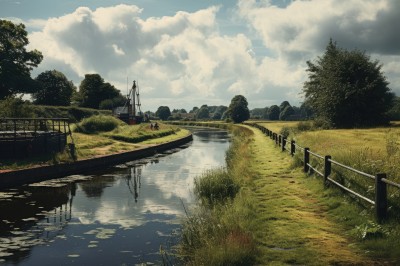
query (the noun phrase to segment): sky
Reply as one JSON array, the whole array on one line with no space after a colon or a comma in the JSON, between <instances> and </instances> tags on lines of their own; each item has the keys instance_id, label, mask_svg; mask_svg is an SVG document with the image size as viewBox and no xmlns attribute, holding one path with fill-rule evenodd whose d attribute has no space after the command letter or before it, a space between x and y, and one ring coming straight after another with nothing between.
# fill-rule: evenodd
<instances>
[{"instance_id":1,"label":"sky","mask_svg":"<svg viewBox=\"0 0 400 266\"><path fill-rule=\"evenodd\" d=\"M30 43L28 49L37 49L43 53L44 60L32 73L32 78L45 71L54 69L60 71L78 87L86 74L98 73L125 95L133 80L138 81L143 111L156 111L159 106L169 106L171 110L184 108L188 111L203 104L228 106L233 97L240 94L247 98L250 108L261 108L288 101L293 105L299 106L303 100L302 90L303 84L307 79L306 62L315 60L322 55L330 39L336 41L338 46L350 50L361 50L382 64L382 70L388 81L390 89L400 97L400 88L400 1L396 0L207 0L200 1L186 0L0 0L0 18L26 24Z\"/></svg>"}]
</instances>

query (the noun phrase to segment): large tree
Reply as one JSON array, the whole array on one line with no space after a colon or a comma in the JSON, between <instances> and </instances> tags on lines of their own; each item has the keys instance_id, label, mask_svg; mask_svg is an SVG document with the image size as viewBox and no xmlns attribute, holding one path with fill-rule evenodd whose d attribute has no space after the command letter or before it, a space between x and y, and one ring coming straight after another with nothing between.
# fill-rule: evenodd
<instances>
[{"instance_id":1,"label":"large tree","mask_svg":"<svg viewBox=\"0 0 400 266\"><path fill-rule=\"evenodd\" d=\"M280 113L280 109L277 105L273 105L269 108L268 109L267 114L267 118L270 120L278 120L279 118Z\"/></svg>"},{"instance_id":2,"label":"large tree","mask_svg":"<svg viewBox=\"0 0 400 266\"><path fill-rule=\"evenodd\" d=\"M0 20L0 100L8 96L14 95L18 93L33 93L37 87L36 84L30 75L31 70L39 65L43 58L42 54L38 50L28 51L27 52L26 47L29 43L27 36L27 33L23 24L15 24L10 21L4 20Z\"/></svg>"},{"instance_id":3,"label":"large tree","mask_svg":"<svg viewBox=\"0 0 400 266\"><path fill-rule=\"evenodd\" d=\"M210 114L209 109L207 105L205 105L201 106L201 107L196 114L196 118L199 119L208 119L210 118Z\"/></svg>"},{"instance_id":4,"label":"large tree","mask_svg":"<svg viewBox=\"0 0 400 266\"><path fill-rule=\"evenodd\" d=\"M162 120L167 120L171 115L170 108L167 106L160 106L156 112L157 113L155 113L157 117L158 117Z\"/></svg>"},{"instance_id":5,"label":"large tree","mask_svg":"<svg viewBox=\"0 0 400 266\"><path fill-rule=\"evenodd\" d=\"M371 61L370 57L363 52L358 50L349 51L339 48L331 39L325 53L314 62L307 61L308 69L308 80L304 84L303 90L307 104L312 108L318 118L326 122L329 126L338 127L371 126L385 124L387 121L386 114L392 103L393 95L388 87L388 83L381 70L381 64L377 61Z\"/></svg>"},{"instance_id":6,"label":"large tree","mask_svg":"<svg viewBox=\"0 0 400 266\"><path fill-rule=\"evenodd\" d=\"M103 78L98 74L86 74L84 79L81 83L79 87L79 94L76 98L79 102L79 106L98 109L102 101L109 99L113 99L122 96L119 90L117 90L114 86L109 83L105 83Z\"/></svg>"},{"instance_id":7,"label":"large tree","mask_svg":"<svg viewBox=\"0 0 400 266\"><path fill-rule=\"evenodd\" d=\"M71 98L73 93L76 89L73 83L66 78L64 74L56 70L46 71L40 74L36 78L37 83L38 81L39 88L36 92L31 95L33 99L35 104L51 105L60 106L69 106L71 102Z\"/></svg>"},{"instance_id":8,"label":"large tree","mask_svg":"<svg viewBox=\"0 0 400 266\"><path fill-rule=\"evenodd\" d=\"M228 112L229 116L234 123L240 123L250 118L250 112L249 112L247 99L244 96L240 95L236 95L236 96L232 98L231 102L228 108Z\"/></svg>"}]
</instances>

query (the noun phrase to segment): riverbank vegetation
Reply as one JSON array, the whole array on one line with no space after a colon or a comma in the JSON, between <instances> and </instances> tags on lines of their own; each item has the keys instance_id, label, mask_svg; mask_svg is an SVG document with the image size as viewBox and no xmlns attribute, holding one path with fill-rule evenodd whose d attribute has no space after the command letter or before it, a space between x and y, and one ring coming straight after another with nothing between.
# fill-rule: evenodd
<instances>
[{"instance_id":1,"label":"riverbank vegetation","mask_svg":"<svg viewBox=\"0 0 400 266\"><path fill-rule=\"evenodd\" d=\"M365 205L335 188L326 188L321 179L315 176L306 176L288 155L276 148L274 143L260 132L242 132L235 130L232 147L227 152L227 169L218 169L206 172L200 177L196 179L194 191L198 199L198 206L193 210L189 210L186 218L183 223L182 240L178 253L187 265L231 265L284 264L323 265L334 264L372 264L377 263L396 264L400 259L399 245L400 227L396 216L380 224L376 222L372 207ZM291 126L290 133L302 146L304 140L312 148L310 135L315 134L319 130L307 131L297 130L298 122L277 123L261 123L268 128L284 129ZM351 138L354 132L371 141L385 133L385 128L376 137L367 130L361 134L360 130L346 130ZM315 136L317 151L323 151L324 147L319 147L317 140L322 136ZM342 146L336 153L345 153ZM380 143L385 146L386 141L384 137ZM361 144L354 142L354 148ZM332 132L336 137L339 132Z\"/></svg>"},{"instance_id":2,"label":"riverbank vegetation","mask_svg":"<svg viewBox=\"0 0 400 266\"><path fill-rule=\"evenodd\" d=\"M189 265L246 265L255 263L257 255L256 243L253 234L255 227L254 219L256 215L254 203L248 194L252 192L243 185L251 180L251 170L247 165L251 157L250 152L251 131L243 128L236 128L233 132L233 141L226 155L227 169L216 169L208 171L196 179L194 191L199 203L195 209L189 211L183 223L182 236L182 241L178 248L178 255Z\"/></svg>"},{"instance_id":3,"label":"riverbank vegetation","mask_svg":"<svg viewBox=\"0 0 400 266\"><path fill-rule=\"evenodd\" d=\"M68 135L68 143L74 143L75 148L73 155L69 146L62 152L37 157L14 160L2 160L0 166L0 170L7 170L27 168L39 165L47 165L71 162L75 160L79 160L121 152L134 150L146 146L168 142L188 135L189 131L176 126L159 123L159 130L151 129L150 124L146 123L135 125L128 125L117 119L111 116L98 115L83 119L80 123L71 125L72 135Z\"/></svg>"},{"instance_id":4,"label":"riverbank vegetation","mask_svg":"<svg viewBox=\"0 0 400 266\"><path fill-rule=\"evenodd\" d=\"M311 151L321 155L331 155L334 160L351 167L373 175L380 173L386 173L389 180L400 183L400 167L398 163L400 156L400 129L395 122L389 127L383 127L363 129L335 129L327 130L319 129L309 122L290 122L288 123L259 123L265 127L281 134L288 134L288 139L294 139L301 147L309 147ZM359 240L358 245L369 252L372 257L393 259L400 260L399 240L400 234L400 189L388 185L388 212L389 218L382 224L378 224L375 220L373 207L348 196L336 188L325 189L322 180L316 176L311 176L314 181L310 183L321 201L328 206L327 212L332 216L335 221L343 225L347 235ZM347 171L338 170L335 174L352 189L374 200L374 185L373 181L353 174ZM322 163L315 160L311 163L318 168L323 169ZM294 166L301 159L295 157ZM343 202L343 198L348 199Z\"/></svg>"}]
</instances>

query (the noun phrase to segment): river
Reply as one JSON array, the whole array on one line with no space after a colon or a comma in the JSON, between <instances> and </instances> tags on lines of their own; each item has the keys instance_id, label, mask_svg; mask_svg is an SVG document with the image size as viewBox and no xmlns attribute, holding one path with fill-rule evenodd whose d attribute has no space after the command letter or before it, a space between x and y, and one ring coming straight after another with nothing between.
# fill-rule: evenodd
<instances>
[{"instance_id":1,"label":"river","mask_svg":"<svg viewBox=\"0 0 400 266\"><path fill-rule=\"evenodd\" d=\"M0 265L146 265L161 264L160 246L167 251L177 242L181 220L185 214L185 209L193 205L194 199L192 192L194 178L202 174L205 170L225 166L225 152L229 145L229 137L226 131L207 129L193 129L193 141L183 147L149 158L125 163L84 175L76 175L6 190L0 191Z\"/></svg>"}]
</instances>

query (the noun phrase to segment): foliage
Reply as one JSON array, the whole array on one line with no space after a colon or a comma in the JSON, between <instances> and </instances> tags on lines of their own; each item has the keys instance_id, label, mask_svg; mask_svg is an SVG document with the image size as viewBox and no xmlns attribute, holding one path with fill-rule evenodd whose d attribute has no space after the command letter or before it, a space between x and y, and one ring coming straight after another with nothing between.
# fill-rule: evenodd
<instances>
[{"instance_id":1,"label":"foliage","mask_svg":"<svg viewBox=\"0 0 400 266\"><path fill-rule=\"evenodd\" d=\"M292 106L289 105L287 106L281 111L279 116L279 120L281 120L286 121L284 120L289 120L291 116L295 114L295 112Z\"/></svg>"},{"instance_id":2,"label":"foliage","mask_svg":"<svg viewBox=\"0 0 400 266\"><path fill-rule=\"evenodd\" d=\"M315 112L317 116L329 122L332 126L337 127L371 126L380 125L387 123L387 118L385 114L391 106L393 96L388 87L388 83L381 70L382 67L378 61L371 61L370 57L363 52L357 50L349 51L339 48L331 39L322 57L318 57L315 63L308 61L308 73L309 80L304 83L303 91L305 95L306 100Z\"/></svg>"},{"instance_id":3,"label":"foliage","mask_svg":"<svg viewBox=\"0 0 400 266\"><path fill-rule=\"evenodd\" d=\"M247 99L244 96L240 95L236 95L236 96L232 98L231 102L228 108L228 112L229 116L235 124L236 123L240 123L250 118L250 112L249 112Z\"/></svg>"},{"instance_id":4,"label":"foliage","mask_svg":"<svg viewBox=\"0 0 400 266\"><path fill-rule=\"evenodd\" d=\"M209 119L210 114L209 109L207 105L203 105L198 111L196 114L196 118L199 119Z\"/></svg>"},{"instance_id":5,"label":"foliage","mask_svg":"<svg viewBox=\"0 0 400 266\"><path fill-rule=\"evenodd\" d=\"M3 100L0 100L0 117L17 118L31 118L35 117L34 110L33 106L28 102L23 100L22 101L22 97L13 97L9 96Z\"/></svg>"},{"instance_id":6,"label":"foliage","mask_svg":"<svg viewBox=\"0 0 400 266\"><path fill-rule=\"evenodd\" d=\"M64 74L55 70L50 71L46 71L38 75L35 80L38 82L39 89L35 92L32 95L35 104L46 105L62 106L66 106L70 105L73 93L76 89L72 82L67 79Z\"/></svg>"},{"instance_id":7,"label":"foliage","mask_svg":"<svg viewBox=\"0 0 400 266\"><path fill-rule=\"evenodd\" d=\"M113 99L117 97L122 97L121 93L112 85L109 83L105 83L103 78L98 74L86 74L84 79L79 86L79 90L78 94L74 99L79 102L79 106L86 107L97 109L99 109L101 102L107 99Z\"/></svg>"},{"instance_id":8,"label":"foliage","mask_svg":"<svg viewBox=\"0 0 400 266\"><path fill-rule=\"evenodd\" d=\"M37 87L35 82L30 78L30 71L39 65L43 58L42 54L38 50L28 51L27 52L26 47L29 43L24 24L15 24L10 21L0 19L0 100L18 93L29 93L34 92Z\"/></svg>"},{"instance_id":9,"label":"foliage","mask_svg":"<svg viewBox=\"0 0 400 266\"><path fill-rule=\"evenodd\" d=\"M285 108L289 107L290 106L291 106L289 102L288 101L284 101L280 104L279 108L281 113L282 112L283 112Z\"/></svg>"},{"instance_id":10,"label":"foliage","mask_svg":"<svg viewBox=\"0 0 400 266\"><path fill-rule=\"evenodd\" d=\"M160 118L162 120L167 120L171 115L171 114L170 110L168 106L161 106L157 109L156 114L156 116Z\"/></svg>"},{"instance_id":11,"label":"foliage","mask_svg":"<svg viewBox=\"0 0 400 266\"><path fill-rule=\"evenodd\" d=\"M112 110L116 107L120 106L124 106L127 100L126 98L121 95L118 96L111 99L106 99L100 102L99 107L99 109L106 110Z\"/></svg>"},{"instance_id":12,"label":"foliage","mask_svg":"<svg viewBox=\"0 0 400 266\"><path fill-rule=\"evenodd\" d=\"M124 123L120 120L114 117L110 116L109 116L98 115L83 119L81 122L76 125L75 132L79 132L89 134L91 134L99 132L104 132L111 131L117 128L118 126L123 124Z\"/></svg>"},{"instance_id":13,"label":"foliage","mask_svg":"<svg viewBox=\"0 0 400 266\"><path fill-rule=\"evenodd\" d=\"M254 204L250 197L247 197L246 192L237 193L240 189L241 185L239 180L245 178L248 174L249 167L248 160L243 158L249 158L249 149L248 142L250 135L244 128L233 131L234 136L232 144L227 155L228 170L218 169L206 172L202 177L196 179L195 188L196 194L202 198L197 208L189 213L183 222L181 242L178 248L178 253L186 265L254 265L258 252L254 238L252 234L255 216ZM234 186L236 190L231 190Z\"/></svg>"},{"instance_id":14,"label":"foliage","mask_svg":"<svg viewBox=\"0 0 400 266\"><path fill-rule=\"evenodd\" d=\"M267 114L267 118L270 120L278 120L279 118L280 110L278 106L276 105L272 105L268 110Z\"/></svg>"},{"instance_id":15,"label":"foliage","mask_svg":"<svg viewBox=\"0 0 400 266\"><path fill-rule=\"evenodd\" d=\"M389 110L388 114L390 119L393 120L400 120L400 97L395 97L395 98L393 102L393 107Z\"/></svg>"}]
</instances>

